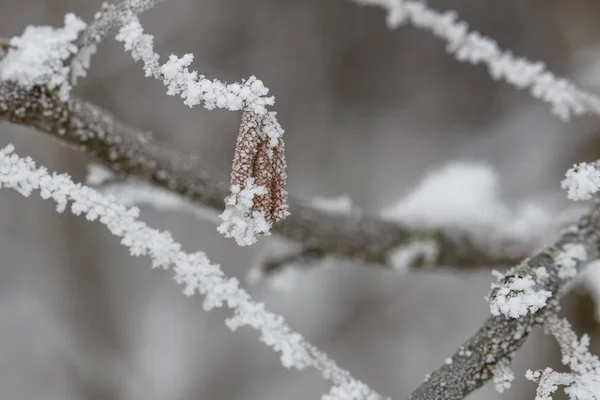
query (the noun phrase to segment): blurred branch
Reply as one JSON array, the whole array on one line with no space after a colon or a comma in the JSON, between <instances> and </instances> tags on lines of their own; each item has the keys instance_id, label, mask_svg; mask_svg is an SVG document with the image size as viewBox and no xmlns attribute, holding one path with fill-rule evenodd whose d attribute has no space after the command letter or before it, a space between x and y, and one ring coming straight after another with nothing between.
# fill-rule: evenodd
<instances>
[{"instance_id":1,"label":"blurred branch","mask_svg":"<svg viewBox=\"0 0 600 400\"><path fill-rule=\"evenodd\" d=\"M548 71L544 63L531 61L523 57L517 57L509 50L502 50L495 40L476 31L470 31L466 22L458 20L458 14L454 11L440 12L429 7L426 2L411 0L351 0L360 5L380 7L387 11L386 23L390 29L410 24L417 28L429 31L435 36L445 42L447 52L453 54L458 61L486 65L488 72L494 80L502 80L519 89L528 91L534 97L551 105L553 113L566 122L572 115L594 114L600 117L600 98L592 93L579 88L575 84Z\"/></svg>"},{"instance_id":2,"label":"blurred branch","mask_svg":"<svg viewBox=\"0 0 600 400\"><path fill-rule=\"evenodd\" d=\"M72 96L65 104L54 94L43 87L26 90L11 82L0 82L0 119L33 128L50 135L60 142L91 156L98 162L116 172L132 176L181 195L188 200L221 211L224 205L223 199L228 195L228 183L216 179L215 171L200 163L197 158L163 148L150 139L150 135L119 121L109 112L93 104ZM467 232L448 232L440 230L419 231L391 222L366 216L333 215L302 205L298 200L290 199L291 216L275 225L274 231L306 248L343 258L390 268L389 257L397 249L424 238L435 243L438 251L434 259L425 261L422 257L413 258L406 267L420 268L427 265L448 266L464 269L486 268L513 264L532 250L520 247L520 252L511 248L515 243L498 244L493 250L478 247Z\"/></svg>"},{"instance_id":3,"label":"blurred branch","mask_svg":"<svg viewBox=\"0 0 600 400\"><path fill-rule=\"evenodd\" d=\"M270 275L278 273L283 269L290 266L306 266L313 265L324 259L326 255L322 250L316 249L304 249L301 251L281 256L268 258L262 262L260 274L266 275Z\"/></svg>"},{"instance_id":4,"label":"blurred branch","mask_svg":"<svg viewBox=\"0 0 600 400\"><path fill-rule=\"evenodd\" d=\"M429 376L427 380L411 394L410 400L455 400L462 399L485 383L493 378L494 370L498 365L512 359L513 354L522 346L531 330L544 322L545 315L554 308L558 299L564 292L565 286L574 277L563 274L565 249L571 246L581 246L586 252L585 260L572 259L575 271L580 271L587 262L598 258L600 246L600 204L596 203L590 212L582 217L579 222L566 230L554 245L548 247L532 257L527 259L504 276L499 285L507 284L515 279L535 275L542 267L547 273L546 279L537 279L536 291L546 290L551 293L550 303L535 313L529 313L519 318L512 318L501 314L488 318L480 329L459 348L451 358ZM492 302L497 292L493 290L491 296Z\"/></svg>"},{"instance_id":5,"label":"blurred branch","mask_svg":"<svg viewBox=\"0 0 600 400\"><path fill-rule=\"evenodd\" d=\"M128 14L132 14L136 15L148 10L165 0L126 0L116 5L104 4L93 20L82 33L78 40L75 43L79 49L95 46L101 42L108 34L112 29L122 24L122 16Z\"/></svg>"},{"instance_id":6,"label":"blurred branch","mask_svg":"<svg viewBox=\"0 0 600 400\"><path fill-rule=\"evenodd\" d=\"M108 34L113 28L123 25L126 19L130 18L150 9L165 0L125 0L116 5L107 3L103 3L101 8L95 15L93 20L81 33L74 44L79 51L68 59L65 64L70 65L71 83L76 84L78 77L85 76L92 56L97 51L97 46Z\"/></svg>"}]
</instances>

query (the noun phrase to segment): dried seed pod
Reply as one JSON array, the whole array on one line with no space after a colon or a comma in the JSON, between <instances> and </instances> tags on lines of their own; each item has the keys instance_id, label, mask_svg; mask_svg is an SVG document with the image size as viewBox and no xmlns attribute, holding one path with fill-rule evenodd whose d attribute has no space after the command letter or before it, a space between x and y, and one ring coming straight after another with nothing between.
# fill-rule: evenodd
<instances>
[{"instance_id":1,"label":"dried seed pod","mask_svg":"<svg viewBox=\"0 0 600 400\"><path fill-rule=\"evenodd\" d=\"M227 208L221 216L223 222L218 230L229 237L234 237L240 246L255 243L257 234L268 234L272 224L284 218L289 214L287 210L287 193L285 189L286 174L285 169L286 165L284 152L283 131L276 119L276 113L272 112L262 115L246 110L243 114L236 146L231 175L230 192L226 202Z\"/></svg>"}]
</instances>

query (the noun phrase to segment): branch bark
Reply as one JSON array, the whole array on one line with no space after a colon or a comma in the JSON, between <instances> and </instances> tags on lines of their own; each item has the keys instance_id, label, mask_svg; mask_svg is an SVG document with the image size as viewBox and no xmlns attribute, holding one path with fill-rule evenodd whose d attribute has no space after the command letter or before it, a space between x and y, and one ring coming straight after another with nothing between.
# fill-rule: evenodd
<instances>
[{"instance_id":1,"label":"branch bark","mask_svg":"<svg viewBox=\"0 0 600 400\"><path fill-rule=\"evenodd\" d=\"M60 142L89 155L96 161L117 172L132 176L177 193L191 201L221 211L224 205L224 199L228 193L228 187L226 182L215 179L215 171L204 165L195 157L165 149L153 141L150 135L119 121L109 112L93 104L72 96L65 104L53 93L42 87L26 90L11 82L0 82L0 119L33 128L51 136ZM340 258L358 261L366 264L392 268L389 259L394 250L412 243L416 240L434 241L438 248L436 258L428 261L419 256L409 262L408 267L417 268L428 266L448 266L463 269L472 269L511 265L527 255L527 247L514 252L515 243L498 243L493 250L476 245L473 238L466 232L451 232L439 230L415 230L399 224L367 216L349 216L328 214L305 205L301 201L291 198L290 203L291 216L275 225L273 231L309 249Z\"/></svg>"},{"instance_id":2,"label":"branch bark","mask_svg":"<svg viewBox=\"0 0 600 400\"><path fill-rule=\"evenodd\" d=\"M459 348L447 362L429 376L410 396L410 400L457 400L462 399L492 378L494 369L502 360L511 359L516 350L520 348L533 328L543 323L546 313L554 309L554 304L563 292L569 279L559 273L561 266L557 260L567 245L581 245L586 249L588 261L598 258L600 246L600 204L595 204L591 211L580 219L578 223L567 229L556 243L523 262L502 279L504 283L516 277L531 276L536 268L544 267L549 276L535 290L549 290L552 294L552 302L534 314L530 313L523 317L516 319L501 315L488 318L480 329ZM574 260L576 263L575 267L579 272L586 262Z\"/></svg>"}]
</instances>

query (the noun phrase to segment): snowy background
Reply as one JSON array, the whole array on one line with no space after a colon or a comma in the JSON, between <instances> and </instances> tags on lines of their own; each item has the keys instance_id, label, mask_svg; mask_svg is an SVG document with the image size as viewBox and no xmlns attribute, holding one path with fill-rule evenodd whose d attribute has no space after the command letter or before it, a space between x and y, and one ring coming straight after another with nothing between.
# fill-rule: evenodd
<instances>
[{"instance_id":1,"label":"snowy background","mask_svg":"<svg viewBox=\"0 0 600 400\"><path fill-rule=\"evenodd\" d=\"M156 49L162 54L194 52L196 69L229 82L255 74L271 89L285 134L290 193L303 199L347 193L365 211L374 214L406 194L427 172L452 160L486 161L500 173L503 197L509 201L531 197L559 208L564 196L558 184L572 162L600 158L600 146L591 138L599 127L595 118L578 118L565 125L547 107L520 91L491 80L483 68L457 63L429 33L405 27L392 32L385 27L383 10L359 7L345 0L172 0L141 16L146 30L156 36ZM256 340L256 333L246 330L233 335L222 322L227 312L204 313L198 299L184 297L168 274L150 270L148 259L133 259L100 225L54 212L51 204L0 190L0 391L8 398L161 400L208 399L317 399L328 387L314 372L297 373L283 370L276 355ZM462 273L451 270L403 274L344 264L297 273L285 282L293 288L281 293L265 281L249 287L250 292L364 382L384 394L401 400L476 330L490 312L484 298L493 279L489 271ZM112 38L100 47L88 77L82 80L75 93L105 107L130 124L154 132L155 137L169 147L196 152L228 177L240 117L234 113L189 109L178 99L166 96L162 84L149 79ZM599 11L592 1L469 0L428 2L434 9L454 9L476 29L497 39L500 45L528 58L546 61L552 71L569 76L586 87L600 90L599 59L595 58L596 21L590 16ZM240 248L217 233L213 222L143 208L141 217L154 227L170 230L189 252L202 249L230 275L244 279L247 271L278 245L267 239L250 248ZM70 10L88 21L101 4L97 1L3 0L0 5L0 37L16 36L29 24L62 25L64 14ZM18 152L79 180L85 179L87 157L64 148L42 134L2 123L0 127L0 147L13 142ZM490 385L472 395L472 399L533 398L535 384L524 379L524 369L558 365L557 345L537 331L516 358L516 383L509 393L497 394ZM593 334L593 305L579 293L567 300L575 326Z\"/></svg>"}]
</instances>

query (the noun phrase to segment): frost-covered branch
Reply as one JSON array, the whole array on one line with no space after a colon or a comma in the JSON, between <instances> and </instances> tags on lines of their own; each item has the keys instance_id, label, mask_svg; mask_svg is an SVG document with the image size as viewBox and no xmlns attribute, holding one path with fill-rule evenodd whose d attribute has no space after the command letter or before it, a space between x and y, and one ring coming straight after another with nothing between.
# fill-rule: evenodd
<instances>
[{"instance_id":1,"label":"frost-covered branch","mask_svg":"<svg viewBox=\"0 0 600 400\"><path fill-rule=\"evenodd\" d=\"M585 334L579 339L567 320L559 317L555 314L550 314L545 320L544 325L545 331L553 336L557 341L561 350L563 364L569 367L572 372L558 372L548 368L536 371L527 370L526 378L539 383L536 395L536 400L551 400L551 395L561 386L565 386L564 390L571 400L600 400L600 359L589 351L590 338Z\"/></svg>"},{"instance_id":2,"label":"frost-covered branch","mask_svg":"<svg viewBox=\"0 0 600 400\"><path fill-rule=\"evenodd\" d=\"M564 291L565 287L589 260L598 259L600 247L600 204L594 204L590 212L583 216L578 223L564 230L559 240L514 268L501 278L500 282L494 285L489 299L493 316L487 319L481 328L441 367L430 375L426 381L412 393L410 400L455 400L462 399L494 377L500 363L506 364L525 341L528 334L534 327L543 323L546 311L552 312L553 304Z\"/></svg>"},{"instance_id":3,"label":"frost-covered branch","mask_svg":"<svg viewBox=\"0 0 600 400\"><path fill-rule=\"evenodd\" d=\"M0 119L30 127L47 134L78 151L88 154L97 162L112 170L147 182L181 195L188 200L220 212L223 208L223 199L229 194L227 183L218 179L220 174L202 163L195 157L166 149L152 140L150 135L118 121L110 112L74 96L64 103L45 87L34 87L30 91L10 82L0 82ZM533 242L526 247L517 242L496 243L492 249L482 246L470 232L461 227L454 229L429 227L422 229L401 223L366 215L325 213L292 198L290 202L290 216L274 225L272 230L306 248L318 250L336 257L391 268L390 256L402 247L423 239L433 241L437 249L436 257L428 263L423 257L413 258L407 267L444 266L467 269L514 264L527 255L537 244Z\"/></svg>"},{"instance_id":4,"label":"frost-covered branch","mask_svg":"<svg viewBox=\"0 0 600 400\"><path fill-rule=\"evenodd\" d=\"M113 235L121 238L121 244L128 247L132 256L150 256L153 268L173 269L175 275L174 280L184 286L184 294L191 296L197 294L204 295L203 307L206 311L225 306L232 309L234 315L226 321L227 326L234 331L246 325L260 331L260 340L280 353L281 363L287 368L302 370L311 367L320 371L324 379L331 381L336 389L336 394L326 398L337 400L350 399L380 400L384 398L339 367L323 353L309 343L299 334L291 330L282 317L265 310L264 304L254 302L246 291L239 287L237 279L226 277L218 265L212 263L203 252L187 253L183 251L180 244L174 241L170 233L154 230L138 219L139 212L137 208L127 208L110 196L106 196L88 187L74 183L68 175L48 172L45 168L38 168L30 158L22 158L13 153L14 148L10 145L0 150L0 187L10 188L27 197L37 190L43 199L51 199L57 203L57 211L62 212L69 206L74 215L85 215L89 221L97 220L106 226Z\"/></svg>"},{"instance_id":5,"label":"frost-covered branch","mask_svg":"<svg viewBox=\"0 0 600 400\"><path fill-rule=\"evenodd\" d=\"M384 8L387 12L387 24L392 29L409 23L418 28L427 30L437 37L446 42L446 51L453 54L459 61L485 65L491 77L496 80L502 80L519 89L528 90L532 96L550 104L553 112L563 120L568 120L571 115L581 115L587 113L600 115L600 98L577 87L565 78L558 77L547 70L543 62L533 62L525 58L515 56L510 51L502 50L493 39L475 31L470 31L466 22L458 20L458 14L454 11L440 12L430 8L426 2L411 0L351 0L361 5L374 5Z\"/></svg>"}]
</instances>

